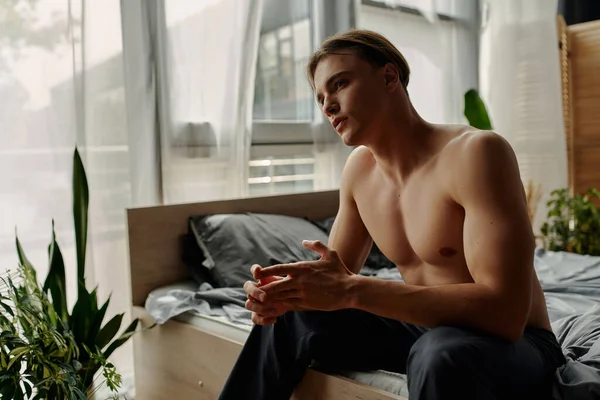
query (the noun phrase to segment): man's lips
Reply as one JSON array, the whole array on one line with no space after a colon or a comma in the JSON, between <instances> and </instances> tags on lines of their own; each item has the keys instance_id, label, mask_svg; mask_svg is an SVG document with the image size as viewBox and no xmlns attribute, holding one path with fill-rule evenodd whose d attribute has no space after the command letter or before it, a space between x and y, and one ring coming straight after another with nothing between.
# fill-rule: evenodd
<instances>
[{"instance_id":1,"label":"man's lips","mask_svg":"<svg viewBox=\"0 0 600 400\"><path fill-rule=\"evenodd\" d=\"M347 119L348 118L336 118L332 123L333 126L336 131L340 128Z\"/></svg>"}]
</instances>

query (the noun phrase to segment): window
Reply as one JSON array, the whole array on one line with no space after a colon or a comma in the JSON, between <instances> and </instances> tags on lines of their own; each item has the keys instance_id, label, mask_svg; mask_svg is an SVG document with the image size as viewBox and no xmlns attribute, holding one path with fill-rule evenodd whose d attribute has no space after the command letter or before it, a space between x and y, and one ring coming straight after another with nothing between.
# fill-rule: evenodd
<instances>
[{"instance_id":1,"label":"window","mask_svg":"<svg viewBox=\"0 0 600 400\"><path fill-rule=\"evenodd\" d=\"M278 157L268 156L250 161L249 193L251 196L295 192L309 192L314 190L314 157L310 154L304 155L294 155L290 157Z\"/></svg>"},{"instance_id":2,"label":"window","mask_svg":"<svg viewBox=\"0 0 600 400\"><path fill-rule=\"evenodd\" d=\"M313 191L315 187L315 159L312 152L311 124L317 111L311 89L305 74L305 68L314 46L313 33L314 15L310 0L266 0L263 4L263 15L259 42L253 114L253 147L249 165L248 194L252 196Z\"/></svg>"},{"instance_id":3,"label":"window","mask_svg":"<svg viewBox=\"0 0 600 400\"><path fill-rule=\"evenodd\" d=\"M267 0L264 5L259 48L253 116L255 121L309 121L313 119L314 105L310 88L304 74L306 64L311 53L312 47L311 22L312 14L308 0Z\"/></svg>"}]
</instances>

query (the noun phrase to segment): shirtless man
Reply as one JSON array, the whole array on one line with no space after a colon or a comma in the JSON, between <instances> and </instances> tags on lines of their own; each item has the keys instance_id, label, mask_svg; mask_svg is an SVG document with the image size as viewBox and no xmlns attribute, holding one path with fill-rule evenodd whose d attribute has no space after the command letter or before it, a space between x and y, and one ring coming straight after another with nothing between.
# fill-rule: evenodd
<instances>
[{"instance_id":1,"label":"shirtless man","mask_svg":"<svg viewBox=\"0 0 600 400\"><path fill-rule=\"evenodd\" d=\"M382 369L407 374L410 400L439 399L539 399L548 393L554 370L565 361L549 322L543 293L533 268L534 240L517 161L509 144L501 136L467 126L437 125L424 121L414 109L406 92L410 69L399 51L385 38L371 31L354 30L328 39L309 61L308 74L320 107L347 146L357 146L347 160L340 184L340 207L327 245L314 240L302 243L322 256L320 260L283 265L251 267L257 282L246 282L247 308L253 312L254 327L221 395L220 399L288 399L312 362L321 367L360 370ZM405 283L388 281L358 275L374 242L398 267Z\"/></svg>"}]
</instances>

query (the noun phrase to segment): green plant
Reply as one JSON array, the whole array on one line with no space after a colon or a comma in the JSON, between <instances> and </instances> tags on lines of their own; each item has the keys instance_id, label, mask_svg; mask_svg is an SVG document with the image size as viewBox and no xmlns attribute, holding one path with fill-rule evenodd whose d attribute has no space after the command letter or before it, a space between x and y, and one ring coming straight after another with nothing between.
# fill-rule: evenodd
<instances>
[{"instance_id":1,"label":"green plant","mask_svg":"<svg viewBox=\"0 0 600 400\"><path fill-rule=\"evenodd\" d=\"M118 314L103 325L111 296L98 308L97 289L87 291L85 279L85 262L89 195L86 175L79 153L75 148L73 164L73 212L76 242L77 266L77 299L70 313L67 304L65 270L63 258L57 241L53 222L51 243L48 248L49 260L49 271L43 286L38 283L35 269L27 258L17 236L16 243L19 262L18 276L22 282L18 284L9 277L4 281L8 293L0 292L0 394L2 399L85 399L105 383L114 393L121 385L121 378L107 358L135 333L139 320L134 319L118 338L114 339L120 329L124 314ZM94 380L101 369L103 381L96 385Z\"/></svg>"},{"instance_id":2,"label":"green plant","mask_svg":"<svg viewBox=\"0 0 600 400\"><path fill-rule=\"evenodd\" d=\"M485 130L493 130L492 125L485 104L479 95L478 91L474 89L469 89L464 96L464 114L470 125L478 129Z\"/></svg>"},{"instance_id":3,"label":"green plant","mask_svg":"<svg viewBox=\"0 0 600 400\"><path fill-rule=\"evenodd\" d=\"M600 199L600 191L590 188L586 193L571 195L567 189L559 189L552 191L550 199L547 203L548 208L547 221L541 226L541 233L546 249L553 251L564 251L581 254L600 255L600 213L592 199Z\"/></svg>"}]
</instances>

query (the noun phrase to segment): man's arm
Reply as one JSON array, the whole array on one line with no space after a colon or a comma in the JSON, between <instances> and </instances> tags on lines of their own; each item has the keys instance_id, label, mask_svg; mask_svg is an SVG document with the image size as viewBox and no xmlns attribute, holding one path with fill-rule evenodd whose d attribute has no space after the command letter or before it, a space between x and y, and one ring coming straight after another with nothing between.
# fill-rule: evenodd
<instances>
[{"instance_id":1,"label":"man's arm","mask_svg":"<svg viewBox=\"0 0 600 400\"><path fill-rule=\"evenodd\" d=\"M365 169L364 166L370 156L368 148L358 147L349 155L342 174L340 185L340 194L339 209L330 233L328 240L328 247L336 252L346 267L352 272L356 274L361 270L368 255L373 243L372 239L361 218L353 196L354 186Z\"/></svg>"},{"instance_id":2,"label":"man's arm","mask_svg":"<svg viewBox=\"0 0 600 400\"><path fill-rule=\"evenodd\" d=\"M460 177L454 180L452 198L465 209L464 236L464 248L466 261L474 283L435 286L431 287L416 286L355 276L351 291L350 307L362 309L383 316L423 326L458 325L469 326L483 330L511 340L517 340L522 336L529 314L531 303L533 256L535 244L516 158L511 148L502 137L490 133L481 133L465 139L460 157L455 157Z\"/></svg>"},{"instance_id":3,"label":"man's arm","mask_svg":"<svg viewBox=\"0 0 600 400\"><path fill-rule=\"evenodd\" d=\"M329 247L335 251L339 258L344 264L347 270L355 274L359 272L367 257L372 245L372 240L360 217L353 195L354 184L360 176L359 174L365 170L364 165L370 155L365 148L356 148L348 158L341 176L339 209L330 233L328 241ZM252 269L253 276L261 280L260 285L255 282L249 281L244 284L244 288L250 297L246 303L246 308L253 312L252 321L260 325L267 325L275 323L277 316L281 315L289 310L288 306L279 301L264 301L264 294L258 286L269 285L270 283L286 281L282 276L272 275L265 279L258 277L265 266L254 265Z\"/></svg>"}]
</instances>

